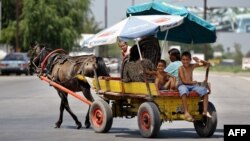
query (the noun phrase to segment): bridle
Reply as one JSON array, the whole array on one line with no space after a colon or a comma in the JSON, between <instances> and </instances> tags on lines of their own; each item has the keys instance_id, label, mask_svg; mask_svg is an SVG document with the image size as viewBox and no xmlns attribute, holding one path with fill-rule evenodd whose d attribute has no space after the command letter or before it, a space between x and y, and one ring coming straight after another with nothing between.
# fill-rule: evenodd
<instances>
[{"instance_id":1,"label":"bridle","mask_svg":"<svg viewBox=\"0 0 250 141\"><path fill-rule=\"evenodd\" d=\"M32 54L30 59L30 63L33 64L30 66L34 66L36 70L40 68L36 65L35 61L37 61L42 52L45 47L42 48L38 55L36 55L36 50L37 52L38 46L40 48L37 44L34 48L33 46L32 53L30 54Z\"/></svg>"}]
</instances>

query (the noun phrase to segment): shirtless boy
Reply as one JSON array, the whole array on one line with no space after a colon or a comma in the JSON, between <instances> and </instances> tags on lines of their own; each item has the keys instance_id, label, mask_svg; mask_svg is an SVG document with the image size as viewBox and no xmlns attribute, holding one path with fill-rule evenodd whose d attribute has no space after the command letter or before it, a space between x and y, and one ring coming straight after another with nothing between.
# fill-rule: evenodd
<instances>
[{"instance_id":1,"label":"shirtless boy","mask_svg":"<svg viewBox=\"0 0 250 141\"><path fill-rule=\"evenodd\" d=\"M192 58L198 63L192 64L190 64L191 60L191 56L190 52L183 52L181 56L181 60L183 65L179 69L179 83L178 88L180 95L181 96L184 109L184 115L186 120L188 121L192 121L194 120L193 118L188 111L187 100L187 96L188 96L190 91L195 91L201 96L199 97L203 97L203 111L202 115L211 118L211 116L208 111L208 92L207 88L197 85L197 81L194 81L193 78L193 72L194 68L204 66L209 66L209 63L205 61L201 60L200 60L196 57Z\"/></svg>"},{"instance_id":2,"label":"shirtless boy","mask_svg":"<svg viewBox=\"0 0 250 141\"><path fill-rule=\"evenodd\" d=\"M176 88L176 78L172 75L164 71L164 70L166 67L166 61L162 60L161 59L158 63L157 67L157 71L147 71L146 74L153 75L156 77L155 80L156 85L157 85L160 90L175 90Z\"/></svg>"}]
</instances>

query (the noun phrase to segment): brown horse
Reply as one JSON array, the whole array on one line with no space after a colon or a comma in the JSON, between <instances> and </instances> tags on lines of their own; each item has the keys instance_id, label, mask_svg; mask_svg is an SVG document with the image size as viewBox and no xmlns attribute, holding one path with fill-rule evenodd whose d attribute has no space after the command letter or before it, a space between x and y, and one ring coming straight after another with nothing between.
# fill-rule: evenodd
<instances>
[{"instance_id":1,"label":"brown horse","mask_svg":"<svg viewBox=\"0 0 250 141\"><path fill-rule=\"evenodd\" d=\"M84 79L79 79L79 74L82 78L87 77L94 77L96 71L97 78L99 76L109 76L106 65L101 57L97 57L93 55L85 55L72 57L67 55L67 53L61 49L53 51L50 49L46 48L42 45L38 44L32 44L32 52L30 69L34 69L40 75L45 75L52 80L57 83L75 92L82 91L86 99L90 101L94 101L90 91L90 84ZM77 129L80 129L82 126L81 122L79 121L77 117L72 111L69 106L67 97L67 93L55 88L57 91L61 99L60 112L59 120L55 124L55 128L60 128L63 121L63 114L64 108L71 115L77 125ZM88 128L90 127L89 116L89 109L85 119L85 127Z\"/></svg>"}]
</instances>

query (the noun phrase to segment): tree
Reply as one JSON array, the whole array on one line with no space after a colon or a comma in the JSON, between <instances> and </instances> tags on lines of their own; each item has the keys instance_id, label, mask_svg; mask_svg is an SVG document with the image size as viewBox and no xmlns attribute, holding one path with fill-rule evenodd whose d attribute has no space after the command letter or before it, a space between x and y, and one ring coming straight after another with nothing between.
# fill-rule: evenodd
<instances>
[{"instance_id":1,"label":"tree","mask_svg":"<svg viewBox=\"0 0 250 141\"><path fill-rule=\"evenodd\" d=\"M15 22L14 22L16 17L15 12L15 0L2 0L2 18L1 20L2 24L1 31L1 35L0 42L2 43L6 43L14 45L15 41L15 30L16 30L15 26Z\"/></svg>"},{"instance_id":2,"label":"tree","mask_svg":"<svg viewBox=\"0 0 250 141\"><path fill-rule=\"evenodd\" d=\"M233 56L234 59L236 64L240 65L241 63L242 65L242 59L244 55L243 54L241 51L241 45L237 43L234 45L235 51L235 52Z\"/></svg>"},{"instance_id":3,"label":"tree","mask_svg":"<svg viewBox=\"0 0 250 141\"><path fill-rule=\"evenodd\" d=\"M15 1L17 0L2 0L2 18L1 20L2 24L2 28L6 28L9 24L11 22L14 20L15 20Z\"/></svg>"},{"instance_id":4,"label":"tree","mask_svg":"<svg viewBox=\"0 0 250 141\"><path fill-rule=\"evenodd\" d=\"M222 52L223 54L224 50L224 49L222 45L220 44L213 46L213 50L217 52Z\"/></svg>"},{"instance_id":5,"label":"tree","mask_svg":"<svg viewBox=\"0 0 250 141\"><path fill-rule=\"evenodd\" d=\"M245 57L246 57L250 58L250 51L248 51Z\"/></svg>"},{"instance_id":6,"label":"tree","mask_svg":"<svg viewBox=\"0 0 250 141\"><path fill-rule=\"evenodd\" d=\"M22 50L28 50L30 42L35 41L45 43L46 46L52 48L63 48L69 50L76 45L76 40L80 37L80 33L86 32L96 32L99 30L98 25L95 21L89 8L91 1L89 0L52 0L23 0L21 8L22 8L21 12L20 23L20 39ZM7 27L3 29L7 32L5 32L3 40L0 42L7 42L14 45L15 40L15 36L13 36L13 31L15 34L15 20L11 19Z\"/></svg>"}]
</instances>

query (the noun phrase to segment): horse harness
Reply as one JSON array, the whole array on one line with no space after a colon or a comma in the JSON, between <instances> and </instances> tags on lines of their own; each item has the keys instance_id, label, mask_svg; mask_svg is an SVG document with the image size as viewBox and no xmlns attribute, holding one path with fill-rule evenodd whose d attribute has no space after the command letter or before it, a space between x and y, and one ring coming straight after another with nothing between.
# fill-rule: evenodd
<instances>
[{"instance_id":1,"label":"horse harness","mask_svg":"<svg viewBox=\"0 0 250 141\"><path fill-rule=\"evenodd\" d=\"M58 49L51 52L42 60L39 61L42 62L39 67L41 68L41 70L40 74L41 76L44 72L46 76L53 81L57 82L58 83L63 84L73 80L73 79L77 79L85 82L84 76L82 76L83 72L82 71L85 65L88 65L88 61L94 61L91 59L94 59L94 56L92 55L86 56L80 56L79 58L75 59L74 58L67 55L66 56L66 51L65 51L62 49ZM77 75L68 80L62 82L58 80L57 76L58 75L53 76L51 75L53 67L57 64L62 65L63 65L66 61L68 61L72 63L74 65L70 65L69 72L71 72L74 68L75 66L80 64L80 66L76 74L78 74ZM59 66L56 71L56 75L59 71L61 67ZM45 49L43 48L41 52L42 53ZM93 56L93 57L89 57L92 56Z\"/></svg>"}]
</instances>

